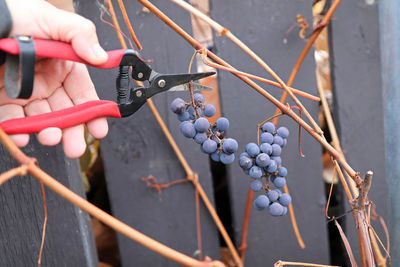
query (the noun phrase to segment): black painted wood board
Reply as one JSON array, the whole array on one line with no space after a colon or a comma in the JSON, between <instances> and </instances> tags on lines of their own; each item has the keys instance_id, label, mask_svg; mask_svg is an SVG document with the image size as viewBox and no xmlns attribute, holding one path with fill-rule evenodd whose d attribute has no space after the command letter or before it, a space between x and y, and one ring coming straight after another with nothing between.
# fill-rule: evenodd
<instances>
[{"instance_id":1,"label":"black painted wood board","mask_svg":"<svg viewBox=\"0 0 400 267\"><path fill-rule=\"evenodd\" d=\"M141 179L153 174L161 184L185 178L185 173L147 104L132 116L122 119L109 119L110 133L101 143L101 148L113 215L145 234L192 257L197 249L195 201L195 191L191 182L173 186L163 191L160 199L158 193L147 187ZM155 16L142 10L142 6L134 1L124 1L137 35L143 46L142 58L155 60L150 65L159 73L182 73L187 72L189 61L194 51L189 45ZM179 122L170 109L170 104L175 97L189 98L189 93L176 93L168 92L153 97L154 102L166 124L193 170L199 174L199 179L212 203L213 195L211 177L207 156L201 152L199 146L192 140L186 139L179 131ZM121 235L118 235L119 247L123 266L173 266L178 265ZM99 19L100 12L94 1L79 1L76 10L95 22L100 41L107 50L120 48L116 35L112 28L102 23ZM216 259L220 258L217 229L205 207L201 203L201 222L204 254ZM91 68L90 73L101 99L116 100L115 81L117 70L99 70ZM168 1L152 1L187 31L191 32L190 16L185 12ZM123 30L127 34L116 0L114 4Z\"/></svg>"},{"instance_id":2,"label":"black painted wood board","mask_svg":"<svg viewBox=\"0 0 400 267\"><path fill-rule=\"evenodd\" d=\"M288 145L282 150L283 165L287 167L289 173L287 179L299 228L306 245L304 251L299 247L292 229L289 216L276 218L269 215L267 210L260 212L252 209L249 227L248 245L245 266L270 266L278 260L302 261L316 263L329 263L327 237L324 210L325 201L322 176L321 146L311 137L302 130L302 148L306 158L300 158L298 150L298 125L287 117L282 117L278 125L288 127L291 134L288 140ZM285 31L295 22L296 14L301 13L311 22L312 18L310 1L264 1L260 0L236 1L211 1L211 16L244 42L259 55L286 81L296 61L306 42L298 38L297 29L289 34L286 45L283 41ZM247 142L257 142L257 124L274 113L275 106L234 76L224 71L219 71L219 79L224 115L229 118L231 124L228 135L238 140L240 153L244 151ZM240 239L250 177L244 174L236 162L230 168L230 172L236 240ZM272 78L246 54L224 37L215 37L216 53L239 70L269 78ZM312 50L305 60L293 85L294 87L316 95L315 67ZM313 117L318 120L318 104L304 98L300 98ZM266 85L261 86L279 99L282 93L281 89Z\"/></svg>"},{"instance_id":3,"label":"black painted wood board","mask_svg":"<svg viewBox=\"0 0 400 267\"><path fill-rule=\"evenodd\" d=\"M0 186L0 266L36 266L41 242L44 216L43 204L40 184L37 179L28 175L24 177L16 177ZM98 266L97 255L89 216L84 212L45 186L48 215L47 227L42 260L42 266ZM39 144L33 137L28 146L22 150L29 156L36 158L40 167L50 175L79 195L84 196L82 180L78 161L66 158L61 146L53 147L46 147ZM9 155L4 146L0 145L0 173L12 168L18 166L15 160Z\"/></svg>"},{"instance_id":4,"label":"black painted wood board","mask_svg":"<svg viewBox=\"0 0 400 267\"><path fill-rule=\"evenodd\" d=\"M366 3L371 1L358 0L356 1L346 1L341 3L335 14L335 19L332 23L332 42L333 55L334 91L337 114L336 120L339 124L341 143L350 164L355 170L360 172L362 178L368 170L372 170L374 174L372 186L369 194L370 198L376 205L378 213L384 217L387 223L388 213L388 203L386 178L384 137L380 55L378 6L376 1L371 5ZM348 229L348 234L354 254L359 256L359 246L352 216L350 214L347 219ZM380 237L384 240L385 236L379 223L372 223Z\"/></svg>"}]
</instances>

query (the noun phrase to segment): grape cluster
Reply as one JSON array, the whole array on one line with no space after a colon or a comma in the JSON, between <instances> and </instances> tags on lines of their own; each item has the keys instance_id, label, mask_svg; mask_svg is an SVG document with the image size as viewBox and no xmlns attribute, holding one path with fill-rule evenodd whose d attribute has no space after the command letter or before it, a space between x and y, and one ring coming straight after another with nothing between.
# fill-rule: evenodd
<instances>
[{"instance_id":1,"label":"grape cluster","mask_svg":"<svg viewBox=\"0 0 400 267\"><path fill-rule=\"evenodd\" d=\"M239 158L239 164L243 171L251 177L250 187L253 191L258 192L264 189L267 194L259 195L253 202L253 207L258 210L262 210L269 206L269 213L274 216L282 216L286 214L288 205L291 203L291 198L289 194L282 193L279 189L283 188L286 184L287 169L280 164L282 163L281 156L282 148L286 146L289 130L285 127L281 127L276 130L274 124L270 122L267 122L261 126L262 132L259 138L261 145L259 146L255 143L248 143L246 146L246 151L241 154ZM268 180L277 188L271 191ZM262 183L265 177L265 184Z\"/></svg>"},{"instance_id":2,"label":"grape cluster","mask_svg":"<svg viewBox=\"0 0 400 267\"><path fill-rule=\"evenodd\" d=\"M220 117L215 124L210 124L207 118L213 116L216 112L215 106L211 104L205 104L205 99L199 92L194 95L194 108L190 102L188 103L181 98L177 98L172 101L171 106L172 111L177 114L178 119L181 121L180 130L183 135L188 138L193 138L196 143L200 144L201 151L210 155L212 160L217 162L221 162L224 164L231 164L236 159L234 154L238 149L238 144L236 140L232 138L225 138L224 135L225 131L229 128L229 120L224 117Z\"/></svg>"}]
</instances>

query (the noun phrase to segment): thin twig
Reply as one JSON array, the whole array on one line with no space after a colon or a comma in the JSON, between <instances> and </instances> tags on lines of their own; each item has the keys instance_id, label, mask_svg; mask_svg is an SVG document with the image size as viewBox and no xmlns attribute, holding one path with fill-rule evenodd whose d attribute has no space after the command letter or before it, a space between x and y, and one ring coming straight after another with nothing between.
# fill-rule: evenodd
<instances>
[{"instance_id":1,"label":"thin twig","mask_svg":"<svg viewBox=\"0 0 400 267\"><path fill-rule=\"evenodd\" d=\"M328 211L331 197L334 181L336 177L336 168L334 168L333 175L330 188L329 195L326 206L326 211L325 209L326 214L326 218L328 219L332 218L328 215Z\"/></svg>"},{"instance_id":2,"label":"thin twig","mask_svg":"<svg viewBox=\"0 0 400 267\"><path fill-rule=\"evenodd\" d=\"M325 265L309 263L299 262L294 262L284 261L278 260L274 265L274 267L279 267L287 265L298 266L316 267L341 267L339 266Z\"/></svg>"},{"instance_id":3,"label":"thin twig","mask_svg":"<svg viewBox=\"0 0 400 267\"><path fill-rule=\"evenodd\" d=\"M300 248L304 249L305 248L305 244L301 236L297 223L296 218L294 213L293 204L289 204L288 209L292 226L293 229ZM286 194L290 194L287 184L284 187L284 191Z\"/></svg>"},{"instance_id":4,"label":"thin twig","mask_svg":"<svg viewBox=\"0 0 400 267\"><path fill-rule=\"evenodd\" d=\"M346 249L348 255L351 263L352 265L352 267L356 267L358 266L357 264L354 256L349 242L342 228L339 223L335 219L335 224L339 232Z\"/></svg>"},{"instance_id":5,"label":"thin twig","mask_svg":"<svg viewBox=\"0 0 400 267\"><path fill-rule=\"evenodd\" d=\"M292 86L292 85L303 62L305 58L312 46L315 41L318 37L321 32L328 24L333 14L336 10L341 1L342 0L336 0L329 9L324 17L323 22L320 27L316 30L315 30L302 51L295 64L289 77L287 84L288 86ZM281 101L285 103L288 93L284 92L281 97Z\"/></svg>"},{"instance_id":6,"label":"thin twig","mask_svg":"<svg viewBox=\"0 0 400 267\"><path fill-rule=\"evenodd\" d=\"M246 77L272 85L277 87L283 89L281 85L278 83L265 78L264 78L251 74L231 68L218 64L212 62L207 59L206 54L202 53L202 62L211 67L224 70L233 73L240 75L246 76ZM293 93L304 97L314 101L319 102L320 98L300 90L290 87Z\"/></svg>"},{"instance_id":7,"label":"thin twig","mask_svg":"<svg viewBox=\"0 0 400 267\"><path fill-rule=\"evenodd\" d=\"M127 25L131 35L135 43L138 48L139 51L142 50L142 47L134 31L132 26L131 25L130 20L127 14L124 4L122 0L118 0L119 6L121 10L122 14L126 24Z\"/></svg>"},{"instance_id":8,"label":"thin twig","mask_svg":"<svg viewBox=\"0 0 400 267\"><path fill-rule=\"evenodd\" d=\"M46 234L47 220L48 219L47 210L46 198L45 193L44 186L43 182L40 182L42 196L44 212L44 219L42 233L42 237L41 242L38 259L38 266L40 267L41 265L43 251L45 239Z\"/></svg>"},{"instance_id":9,"label":"thin twig","mask_svg":"<svg viewBox=\"0 0 400 267\"><path fill-rule=\"evenodd\" d=\"M0 174L0 186L5 182L16 176L23 176L27 174L27 166L29 166L25 164L7 171L7 172Z\"/></svg>"}]
</instances>

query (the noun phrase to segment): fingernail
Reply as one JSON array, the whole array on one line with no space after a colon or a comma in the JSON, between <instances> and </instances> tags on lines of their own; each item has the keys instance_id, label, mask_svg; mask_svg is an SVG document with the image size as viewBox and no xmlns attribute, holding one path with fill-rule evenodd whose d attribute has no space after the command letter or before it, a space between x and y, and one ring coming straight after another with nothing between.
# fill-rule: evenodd
<instances>
[{"instance_id":1,"label":"fingernail","mask_svg":"<svg viewBox=\"0 0 400 267\"><path fill-rule=\"evenodd\" d=\"M99 44L95 44L92 48L92 50L96 57L96 59L104 61L107 60L108 55L105 51Z\"/></svg>"}]
</instances>

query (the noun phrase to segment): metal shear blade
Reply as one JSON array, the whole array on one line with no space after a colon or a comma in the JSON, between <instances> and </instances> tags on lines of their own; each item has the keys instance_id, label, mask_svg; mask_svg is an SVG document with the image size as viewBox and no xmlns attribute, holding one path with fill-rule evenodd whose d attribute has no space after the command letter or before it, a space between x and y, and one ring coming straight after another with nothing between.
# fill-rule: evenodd
<instances>
[{"instance_id":1,"label":"metal shear blade","mask_svg":"<svg viewBox=\"0 0 400 267\"><path fill-rule=\"evenodd\" d=\"M186 83L181 85L175 86L168 90L169 91L189 91L190 87L190 83ZM193 83L192 87L194 91L209 91L213 90L213 88L199 84L195 83Z\"/></svg>"},{"instance_id":2,"label":"metal shear blade","mask_svg":"<svg viewBox=\"0 0 400 267\"><path fill-rule=\"evenodd\" d=\"M189 83L191 81L198 80L215 74L215 72L203 72L205 73L183 74L158 74L151 80L150 85L147 89L147 98L148 98L156 94L161 92L166 91L176 86L177 86Z\"/></svg>"}]
</instances>

